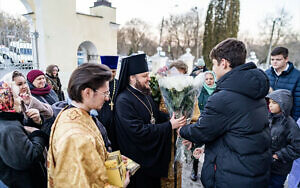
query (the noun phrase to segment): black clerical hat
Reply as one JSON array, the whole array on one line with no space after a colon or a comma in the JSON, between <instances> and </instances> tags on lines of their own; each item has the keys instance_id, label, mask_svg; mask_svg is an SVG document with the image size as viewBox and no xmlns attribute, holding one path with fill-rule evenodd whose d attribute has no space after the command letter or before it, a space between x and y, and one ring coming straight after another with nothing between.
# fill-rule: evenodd
<instances>
[{"instance_id":1,"label":"black clerical hat","mask_svg":"<svg viewBox=\"0 0 300 188\"><path fill-rule=\"evenodd\" d=\"M129 83L129 76L141 73L148 72L148 65L146 59L146 55L144 54L139 54L137 55L133 55L122 59L121 63L121 67L119 77L119 84L117 90L117 95L123 90L126 88Z\"/></svg>"}]
</instances>

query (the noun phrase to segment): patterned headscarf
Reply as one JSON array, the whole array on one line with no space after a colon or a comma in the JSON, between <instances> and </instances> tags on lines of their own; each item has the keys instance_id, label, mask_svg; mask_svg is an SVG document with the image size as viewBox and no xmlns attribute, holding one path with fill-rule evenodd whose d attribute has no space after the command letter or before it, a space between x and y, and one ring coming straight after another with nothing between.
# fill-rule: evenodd
<instances>
[{"instance_id":1,"label":"patterned headscarf","mask_svg":"<svg viewBox=\"0 0 300 188\"><path fill-rule=\"evenodd\" d=\"M6 82L2 81L0 83L0 112L16 112L15 108L14 107L14 100L12 90L10 86Z\"/></svg>"}]
</instances>

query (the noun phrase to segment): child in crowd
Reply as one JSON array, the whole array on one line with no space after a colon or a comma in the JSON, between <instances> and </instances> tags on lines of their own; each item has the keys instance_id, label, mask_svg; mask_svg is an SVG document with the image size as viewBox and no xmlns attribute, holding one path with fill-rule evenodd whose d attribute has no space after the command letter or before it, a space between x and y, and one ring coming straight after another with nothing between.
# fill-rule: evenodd
<instances>
[{"instance_id":1,"label":"child in crowd","mask_svg":"<svg viewBox=\"0 0 300 188\"><path fill-rule=\"evenodd\" d=\"M269 101L269 112L270 110L269 119L271 131L272 142L271 147L273 159L271 169L271 173L270 177L269 188L276 188L282 187L282 188L287 176L291 169L294 160L300 157L300 129L294 120L290 115L293 103L292 95L290 91L283 89L279 89L267 95L266 97Z\"/></svg>"}]
</instances>

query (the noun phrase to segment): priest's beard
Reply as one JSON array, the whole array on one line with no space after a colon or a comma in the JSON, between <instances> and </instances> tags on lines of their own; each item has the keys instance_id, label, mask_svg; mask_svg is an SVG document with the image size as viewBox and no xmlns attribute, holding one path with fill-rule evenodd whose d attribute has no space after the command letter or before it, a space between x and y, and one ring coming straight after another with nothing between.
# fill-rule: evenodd
<instances>
[{"instance_id":1,"label":"priest's beard","mask_svg":"<svg viewBox=\"0 0 300 188\"><path fill-rule=\"evenodd\" d=\"M146 87L146 86L141 84L137 78L136 81L136 82L134 87L139 90L144 94L146 95L150 95L151 93L151 89Z\"/></svg>"}]
</instances>

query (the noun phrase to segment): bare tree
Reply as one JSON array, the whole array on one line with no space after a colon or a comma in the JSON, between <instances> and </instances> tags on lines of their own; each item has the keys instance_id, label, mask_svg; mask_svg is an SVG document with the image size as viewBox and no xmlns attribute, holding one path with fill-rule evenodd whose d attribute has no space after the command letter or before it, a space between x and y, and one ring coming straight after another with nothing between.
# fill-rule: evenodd
<instances>
[{"instance_id":1,"label":"bare tree","mask_svg":"<svg viewBox=\"0 0 300 188\"><path fill-rule=\"evenodd\" d=\"M3 12L0 12L0 44L8 46L9 45L8 43L7 36L12 36L14 40L18 40L21 39L21 40L29 42L30 41L29 24L26 20L19 17L16 18L7 14Z\"/></svg>"},{"instance_id":2,"label":"bare tree","mask_svg":"<svg viewBox=\"0 0 300 188\"><path fill-rule=\"evenodd\" d=\"M293 33L291 26L292 17L288 12L283 9L279 9L281 10L277 10L274 14L268 15L266 16L259 26L261 31L260 34L262 43L269 44L272 30L272 25L273 27L274 20L276 20L275 22L273 35L273 39L272 46L276 46L278 43L282 43L289 34Z\"/></svg>"},{"instance_id":3,"label":"bare tree","mask_svg":"<svg viewBox=\"0 0 300 188\"><path fill-rule=\"evenodd\" d=\"M143 51L150 55L155 53L155 50L157 46L157 44L152 38L152 33L149 32L150 28L150 27L147 23L140 19L136 18L134 18L126 23L118 32L118 53L123 54L127 54L129 55L138 51Z\"/></svg>"},{"instance_id":4,"label":"bare tree","mask_svg":"<svg viewBox=\"0 0 300 188\"><path fill-rule=\"evenodd\" d=\"M184 53L186 48L191 48L193 54L196 56L197 52L195 51L200 49L201 45L199 42L201 37L199 33L202 29L201 25L203 25L200 21L197 16L198 12L193 12L191 11L184 14L176 15L172 15L164 21L164 29L165 33L163 35L163 46L165 50L169 53L172 59L177 58ZM198 49L196 44L198 43Z\"/></svg>"}]
</instances>

